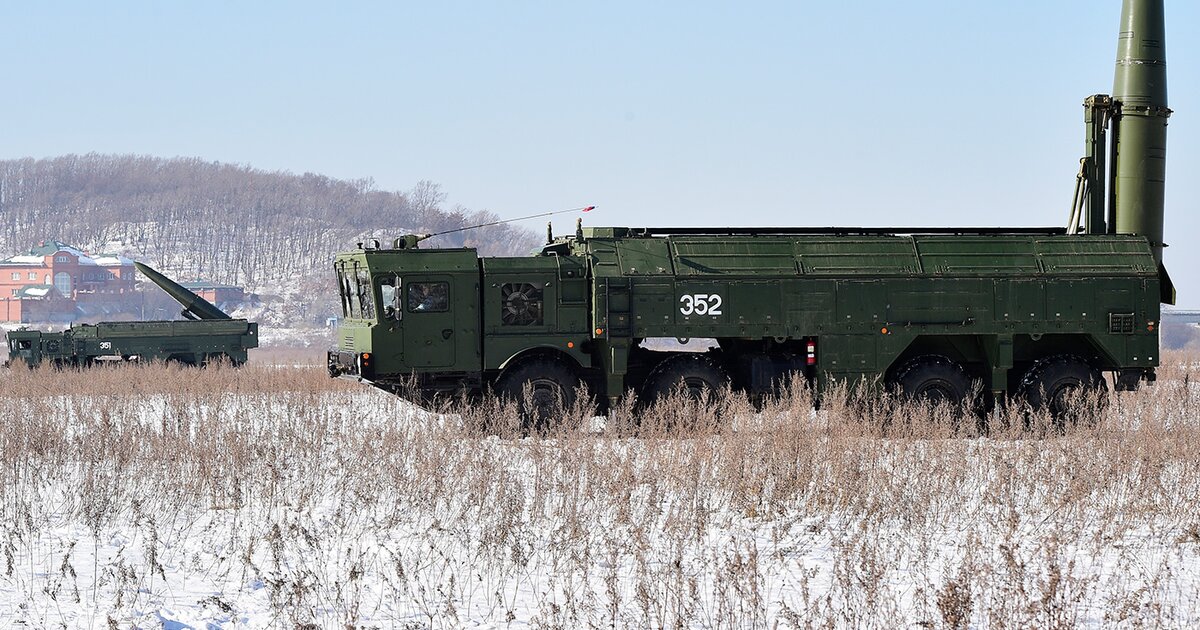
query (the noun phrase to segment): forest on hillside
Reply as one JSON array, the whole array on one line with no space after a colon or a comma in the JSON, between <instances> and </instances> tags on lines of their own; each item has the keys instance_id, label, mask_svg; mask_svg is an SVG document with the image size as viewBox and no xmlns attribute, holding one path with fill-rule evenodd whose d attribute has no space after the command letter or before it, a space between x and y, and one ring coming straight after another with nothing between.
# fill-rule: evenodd
<instances>
[{"instance_id":1,"label":"forest on hillside","mask_svg":"<svg viewBox=\"0 0 1200 630\"><path fill-rule=\"evenodd\" d=\"M342 180L311 173L295 174L190 158L89 154L40 159L0 160L0 257L22 252L44 240L56 239L95 253L121 253L139 258L183 280L201 279L245 286L252 291L299 281L313 282L327 276L333 255L371 236L386 240L407 232L431 233L498 220L496 214L459 207L445 208L446 195L436 183L423 180L404 192L379 190L371 179ZM533 232L519 227L502 225L439 237L430 244L477 247L484 256L527 253L539 241Z\"/></svg>"}]
</instances>

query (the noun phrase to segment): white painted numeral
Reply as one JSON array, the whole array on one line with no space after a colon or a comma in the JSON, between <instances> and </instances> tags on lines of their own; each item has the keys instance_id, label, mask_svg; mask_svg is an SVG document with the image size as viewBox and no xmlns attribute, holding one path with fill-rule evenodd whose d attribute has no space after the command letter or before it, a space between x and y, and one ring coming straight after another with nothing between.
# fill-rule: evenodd
<instances>
[{"instance_id":1,"label":"white painted numeral","mask_svg":"<svg viewBox=\"0 0 1200 630\"><path fill-rule=\"evenodd\" d=\"M685 294L680 297L681 308L679 309L682 315L722 315L723 298L718 294Z\"/></svg>"}]
</instances>

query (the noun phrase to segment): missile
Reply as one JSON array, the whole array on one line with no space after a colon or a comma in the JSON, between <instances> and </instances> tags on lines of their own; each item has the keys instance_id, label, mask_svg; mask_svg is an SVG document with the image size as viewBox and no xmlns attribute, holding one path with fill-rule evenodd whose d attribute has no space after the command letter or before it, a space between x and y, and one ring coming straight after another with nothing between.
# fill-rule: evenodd
<instances>
[{"instance_id":1,"label":"missile","mask_svg":"<svg viewBox=\"0 0 1200 630\"><path fill-rule=\"evenodd\" d=\"M209 302L145 264L135 261L136 268L183 306L184 309L181 314L188 319L199 320L208 320L231 319L228 315Z\"/></svg>"},{"instance_id":2,"label":"missile","mask_svg":"<svg viewBox=\"0 0 1200 630\"><path fill-rule=\"evenodd\" d=\"M1156 261L1161 264L1164 232L1164 196L1167 122L1171 112L1167 105L1165 36L1163 0L1123 0L1113 94L1114 105L1118 113L1115 122L1114 220L1116 233L1141 235L1149 240Z\"/></svg>"}]
</instances>

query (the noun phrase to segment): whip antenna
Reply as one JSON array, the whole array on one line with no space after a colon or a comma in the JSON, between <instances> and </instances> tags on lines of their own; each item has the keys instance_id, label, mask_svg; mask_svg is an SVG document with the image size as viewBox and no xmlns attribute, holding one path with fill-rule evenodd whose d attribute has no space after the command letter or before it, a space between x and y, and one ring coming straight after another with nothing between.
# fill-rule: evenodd
<instances>
[{"instance_id":1,"label":"whip antenna","mask_svg":"<svg viewBox=\"0 0 1200 630\"><path fill-rule=\"evenodd\" d=\"M497 225L533 218L545 217L570 212L589 212L597 206L587 206L563 210L547 212L531 215L501 220L475 225L462 227L454 229L431 234L424 235L422 240L442 235L454 233L468 230Z\"/></svg>"}]
</instances>

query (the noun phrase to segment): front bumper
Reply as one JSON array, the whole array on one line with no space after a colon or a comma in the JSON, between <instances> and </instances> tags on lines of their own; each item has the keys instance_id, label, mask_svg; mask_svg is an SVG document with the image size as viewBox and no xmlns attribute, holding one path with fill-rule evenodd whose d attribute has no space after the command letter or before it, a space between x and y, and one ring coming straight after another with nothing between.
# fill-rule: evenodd
<instances>
[{"instance_id":1,"label":"front bumper","mask_svg":"<svg viewBox=\"0 0 1200 630\"><path fill-rule=\"evenodd\" d=\"M330 349L327 353L327 366L329 374L332 378L345 377L356 377L360 380L373 380L375 376L373 361L370 353L359 353Z\"/></svg>"}]
</instances>

